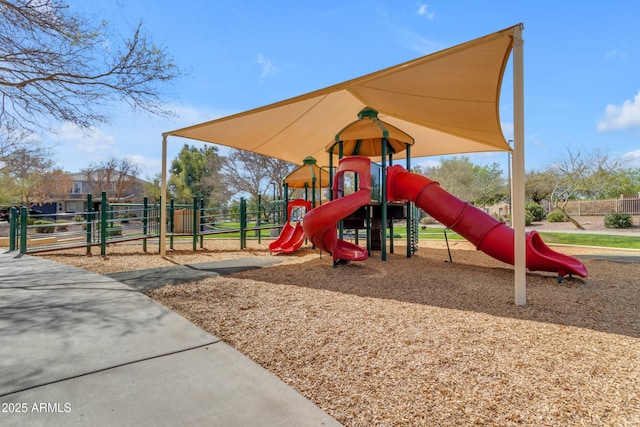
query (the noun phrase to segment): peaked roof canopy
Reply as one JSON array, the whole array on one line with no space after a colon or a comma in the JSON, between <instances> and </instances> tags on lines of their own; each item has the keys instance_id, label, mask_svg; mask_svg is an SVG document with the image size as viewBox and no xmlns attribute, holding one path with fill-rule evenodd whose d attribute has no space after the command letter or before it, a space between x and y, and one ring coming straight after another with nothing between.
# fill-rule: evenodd
<instances>
[{"instance_id":1,"label":"peaked roof canopy","mask_svg":"<svg viewBox=\"0 0 640 427\"><path fill-rule=\"evenodd\" d=\"M411 136L415 142L411 150L411 157L490 151L508 151L510 148L502 133L499 116L499 102L502 79L514 42L514 29L522 27L519 25L401 64L303 95L244 112L165 133L164 136L176 136L214 143L262 154L299 164L308 156L316 157L319 166L327 166L330 157L324 150L336 142L336 134L355 118L363 108L370 107L378 111L381 120ZM398 153L395 157L402 157L405 153Z\"/></svg>"},{"instance_id":2,"label":"peaked roof canopy","mask_svg":"<svg viewBox=\"0 0 640 427\"><path fill-rule=\"evenodd\" d=\"M335 137L335 141L330 144L325 148L328 153L331 150L338 152L337 146L342 142L342 151L343 155L357 155L369 157L380 157L382 154L382 140L385 139L389 150L394 154L404 151L408 145L414 145L414 139L401 130L393 126L378 119L378 112L370 107L366 107L358 113L359 119L351 123L341 130Z\"/></svg>"},{"instance_id":3,"label":"peaked roof canopy","mask_svg":"<svg viewBox=\"0 0 640 427\"><path fill-rule=\"evenodd\" d=\"M291 172L283 181L285 183L291 188L327 188L330 184L329 174L327 169L322 169L317 166L317 160L310 156L304 159L303 164Z\"/></svg>"}]
</instances>

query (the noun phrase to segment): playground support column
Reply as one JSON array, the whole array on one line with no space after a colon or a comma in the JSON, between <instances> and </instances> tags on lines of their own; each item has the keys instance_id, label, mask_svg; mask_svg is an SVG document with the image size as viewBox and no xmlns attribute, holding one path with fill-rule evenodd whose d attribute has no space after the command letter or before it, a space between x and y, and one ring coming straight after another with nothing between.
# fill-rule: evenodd
<instances>
[{"instance_id":1,"label":"playground support column","mask_svg":"<svg viewBox=\"0 0 640 427\"><path fill-rule=\"evenodd\" d=\"M513 71L514 101L514 149L512 167L512 197L513 209L512 214L514 230L514 272L515 304L521 306L526 305L527 301L526 294L526 256L525 223L524 154L524 80L523 53L522 24L514 28Z\"/></svg>"},{"instance_id":2,"label":"playground support column","mask_svg":"<svg viewBox=\"0 0 640 427\"><path fill-rule=\"evenodd\" d=\"M167 167L166 163L167 151L167 136L163 133L162 148L162 160L161 183L161 194L160 198L161 202L160 207L160 255L165 258L166 255L166 229L167 211L166 207L167 193Z\"/></svg>"},{"instance_id":3,"label":"playground support column","mask_svg":"<svg viewBox=\"0 0 640 427\"><path fill-rule=\"evenodd\" d=\"M408 258L412 256L412 235L413 231L412 210L412 202L408 200L406 203L406 241L407 251L406 253ZM411 157L410 153L411 153L409 144L405 144L406 150L406 169L411 172L411 163L410 161Z\"/></svg>"},{"instance_id":4,"label":"playground support column","mask_svg":"<svg viewBox=\"0 0 640 427\"><path fill-rule=\"evenodd\" d=\"M387 188L386 184L387 148L387 139L383 138L381 143L382 145L381 155L382 169L382 179L381 186L382 192L381 199L382 197L381 206L382 206L381 213L381 260L385 262L387 258L386 254L386 250L387 218Z\"/></svg>"}]
</instances>

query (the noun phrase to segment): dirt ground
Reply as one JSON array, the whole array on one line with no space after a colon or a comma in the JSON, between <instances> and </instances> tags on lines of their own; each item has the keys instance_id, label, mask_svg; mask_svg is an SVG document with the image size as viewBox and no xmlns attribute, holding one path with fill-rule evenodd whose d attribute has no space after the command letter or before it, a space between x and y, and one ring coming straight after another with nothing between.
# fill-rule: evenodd
<instances>
[{"instance_id":1,"label":"dirt ground","mask_svg":"<svg viewBox=\"0 0 640 427\"><path fill-rule=\"evenodd\" d=\"M586 259L586 255L602 254L638 257L640 251L621 251L592 248L554 247L557 251L580 258L589 270L588 278L567 278L559 284L554 273L527 273L527 306L514 306L513 268L478 252L466 242L452 242L452 264L442 242L422 241L420 250L409 259L401 245L383 262L378 251L367 260L333 268L330 257L306 247L291 256L270 255L266 243L249 242L250 248L240 252L237 241L225 241L194 254L186 249L172 251L163 259L157 253L141 254L139 244L110 248L107 258L70 253L40 255L101 273L240 257L278 257L284 261L280 265L154 290L150 296L225 341L276 375L347 426L483 425L591 425L640 426L640 264Z\"/></svg>"}]
</instances>

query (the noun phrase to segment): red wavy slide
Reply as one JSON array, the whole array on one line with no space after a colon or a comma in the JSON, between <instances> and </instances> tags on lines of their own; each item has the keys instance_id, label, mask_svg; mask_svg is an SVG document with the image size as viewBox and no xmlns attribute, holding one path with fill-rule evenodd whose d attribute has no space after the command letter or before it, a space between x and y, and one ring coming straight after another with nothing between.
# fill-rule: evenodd
<instances>
[{"instance_id":1,"label":"red wavy slide","mask_svg":"<svg viewBox=\"0 0 640 427\"><path fill-rule=\"evenodd\" d=\"M317 248L332 254L334 267L341 263L352 261L361 261L368 258L367 250L353 243L337 238L337 223L361 207L370 203L371 193L371 181L368 157L364 163L360 156L352 156L341 159L334 180L334 200L319 206L313 209L304 216L303 228L306 235ZM349 171L358 172L360 179L360 189L349 195L336 199L344 173Z\"/></svg>"},{"instance_id":2,"label":"red wavy slide","mask_svg":"<svg viewBox=\"0 0 640 427\"><path fill-rule=\"evenodd\" d=\"M418 174L411 173L401 166L395 165L387 169L387 192L389 200L410 200L443 225L453 230L475 245L477 249L482 251L494 258L509 264L514 265L514 230L469 203L459 199L442 189L438 183ZM585 278L589 273L585 266L577 259L554 251L547 246L535 230L526 234L526 267L531 271L557 272L559 278L571 273Z\"/></svg>"},{"instance_id":3,"label":"red wavy slide","mask_svg":"<svg viewBox=\"0 0 640 427\"><path fill-rule=\"evenodd\" d=\"M296 199L288 204L288 211L287 220L284 225L280 234L276 240L270 243L269 248L270 252L291 254L301 247L305 237L302 225L297 221L295 226L292 226L290 222L291 214L294 207L304 207L308 212L311 208L311 203L303 199Z\"/></svg>"}]
</instances>

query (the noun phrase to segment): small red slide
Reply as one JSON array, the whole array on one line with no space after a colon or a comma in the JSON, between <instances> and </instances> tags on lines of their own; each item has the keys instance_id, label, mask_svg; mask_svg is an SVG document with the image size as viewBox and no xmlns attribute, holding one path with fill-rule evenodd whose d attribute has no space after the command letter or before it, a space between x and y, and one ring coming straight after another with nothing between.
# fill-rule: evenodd
<instances>
[{"instance_id":1,"label":"small red slide","mask_svg":"<svg viewBox=\"0 0 640 427\"><path fill-rule=\"evenodd\" d=\"M290 224L291 213L294 207L304 207L308 212L311 208L311 202L301 199L296 199L289 203L287 219L279 236L276 240L270 243L269 248L270 252L290 254L294 252L301 247L305 237L302 225L299 220L294 227Z\"/></svg>"},{"instance_id":2,"label":"small red slide","mask_svg":"<svg viewBox=\"0 0 640 427\"><path fill-rule=\"evenodd\" d=\"M370 160L365 157L351 156L341 159L334 180L334 200L319 206L307 213L304 218L303 227L304 231L307 236L317 248L332 254L334 267L341 263L352 261L362 261L368 258L367 250L353 243L337 238L337 223L361 207L370 203L371 193ZM336 197L342 186L344 172L355 172L359 174L360 189L352 194L340 198Z\"/></svg>"},{"instance_id":3,"label":"small red slide","mask_svg":"<svg viewBox=\"0 0 640 427\"><path fill-rule=\"evenodd\" d=\"M442 189L438 183L418 174L410 173L400 165L388 167L387 178L388 200L410 200L442 224L456 232L475 245L477 249L482 251L494 258L509 264L514 265L514 230L506 225L472 205L459 199ZM588 272L585 266L577 259L554 251L547 246L535 230L526 235L526 267L531 271L557 272L559 277L570 274L586 277Z\"/></svg>"}]
</instances>

